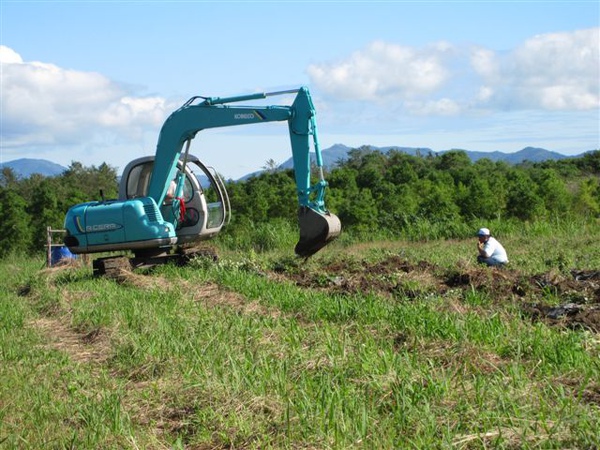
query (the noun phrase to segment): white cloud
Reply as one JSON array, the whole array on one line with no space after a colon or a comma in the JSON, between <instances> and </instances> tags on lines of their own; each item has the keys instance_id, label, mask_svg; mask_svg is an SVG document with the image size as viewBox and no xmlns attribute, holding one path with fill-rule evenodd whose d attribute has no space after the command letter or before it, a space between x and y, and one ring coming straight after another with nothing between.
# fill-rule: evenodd
<instances>
[{"instance_id":1,"label":"white cloud","mask_svg":"<svg viewBox=\"0 0 600 450\"><path fill-rule=\"evenodd\" d=\"M583 30L571 33L550 34L533 38L516 52L516 59L523 70L527 88L531 89L533 96L544 108L559 109L587 110L599 107L600 77L600 41L599 28L588 30ZM538 66L540 70L534 71L532 65Z\"/></svg>"},{"instance_id":2,"label":"white cloud","mask_svg":"<svg viewBox=\"0 0 600 450\"><path fill-rule=\"evenodd\" d=\"M450 48L447 44L441 44L430 48L419 50L400 45L377 41L356 52L346 59L338 62L310 65L307 70L313 84L327 94L342 100L363 100L377 102L398 99L409 99L429 94L439 89L448 77L448 73L441 61Z\"/></svg>"},{"instance_id":3,"label":"white cloud","mask_svg":"<svg viewBox=\"0 0 600 450\"><path fill-rule=\"evenodd\" d=\"M493 79L497 78L499 69L499 63L495 54L492 50L481 48L472 48L470 56L470 62L472 67L475 72L483 77Z\"/></svg>"},{"instance_id":4,"label":"white cloud","mask_svg":"<svg viewBox=\"0 0 600 450\"><path fill-rule=\"evenodd\" d=\"M482 78L487 101L491 105L506 109L572 110L596 110L600 105L600 41L599 28L566 33L554 33L535 36L526 41L512 52L501 57L486 51L479 50L473 53L471 61L473 68Z\"/></svg>"},{"instance_id":5,"label":"white cloud","mask_svg":"<svg viewBox=\"0 0 600 450\"><path fill-rule=\"evenodd\" d=\"M98 116L98 122L107 127L128 128L132 122L147 123L156 125L161 124L165 117L165 112L167 108L165 99L158 97L151 97L137 98L129 96L125 96L112 103Z\"/></svg>"},{"instance_id":6,"label":"white cloud","mask_svg":"<svg viewBox=\"0 0 600 450\"><path fill-rule=\"evenodd\" d=\"M0 45L0 64L9 63L22 63L23 61L19 54L10 48L5 46Z\"/></svg>"},{"instance_id":7,"label":"white cloud","mask_svg":"<svg viewBox=\"0 0 600 450\"><path fill-rule=\"evenodd\" d=\"M503 54L482 47L458 48L445 43L440 43L424 48L415 48L377 41L339 61L308 66L308 73L313 84L331 99L342 101L352 100L369 103L395 103L395 108L412 114L425 115L455 115L474 110L542 110L555 111L592 110L600 107L600 69L599 28L570 32L545 34L532 37L514 50Z\"/></svg>"},{"instance_id":8,"label":"white cloud","mask_svg":"<svg viewBox=\"0 0 600 450\"><path fill-rule=\"evenodd\" d=\"M135 97L122 86L97 73L64 69L52 64L37 62L24 62L16 52L5 46L0 46L1 77L2 125L2 145L6 148L25 146L34 147L48 145L85 143L106 132L115 133L125 140L139 137L147 127L155 128L161 124L166 114L165 100L157 97Z\"/></svg>"}]
</instances>

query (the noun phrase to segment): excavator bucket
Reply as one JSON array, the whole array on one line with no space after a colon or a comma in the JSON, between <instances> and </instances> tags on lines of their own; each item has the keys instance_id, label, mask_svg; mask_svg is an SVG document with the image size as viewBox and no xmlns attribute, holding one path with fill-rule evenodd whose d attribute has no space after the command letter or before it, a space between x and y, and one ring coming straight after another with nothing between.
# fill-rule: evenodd
<instances>
[{"instance_id":1,"label":"excavator bucket","mask_svg":"<svg viewBox=\"0 0 600 450\"><path fill-rule=\"evenodd\" d=\"M303 206L299 209L298 214L300 233L300 239L295 248L295 253L300 256L305 257L309 257L318 251L338 236L341 232L341 223L339 219L336 215L329 213L320 213L309 207Z\"/></svg>"}]
</instances>

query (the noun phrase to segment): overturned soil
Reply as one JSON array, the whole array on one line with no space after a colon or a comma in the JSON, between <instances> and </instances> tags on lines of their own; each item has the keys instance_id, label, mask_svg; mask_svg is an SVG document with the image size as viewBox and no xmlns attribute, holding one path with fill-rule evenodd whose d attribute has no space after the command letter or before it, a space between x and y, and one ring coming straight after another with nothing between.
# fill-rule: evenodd
<instances>
[{"instance_id":1,"label":"overturned soil","mask_svg":"<svg viewBox=\"0 0 600 450\"><path fill-rule=\"evenodd\" d=\"M370 292L403 300L407 300L435 295L451 296L462 295L475 291L494 303L516 302L521 309L524 318L553 325L586 329L600 334L600 271L586 270L572 270L568 272L552 271L531 276L527 276L509 268L491 268L482 266L445 269L424 261L414 263L397 256L392 256L381 261L370 263L363 261L337 261L319 268L318 274L309 269L280 267L276 269L278 275L289 279L300 286L313 289L320 289L339 294L354 294Z\"/></svg>"}]
</instances>

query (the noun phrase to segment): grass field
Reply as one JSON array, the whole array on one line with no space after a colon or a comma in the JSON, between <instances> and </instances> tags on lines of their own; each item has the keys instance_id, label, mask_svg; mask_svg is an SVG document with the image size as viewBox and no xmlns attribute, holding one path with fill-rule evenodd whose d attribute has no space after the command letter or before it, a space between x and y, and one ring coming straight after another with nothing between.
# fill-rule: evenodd
<instances>
[{"instance_id":1,"label":"grass field","mask_svg":"<svg viewBox=\"0 0 600 450\"><path fill-rule=\"evenodd\" d=\"M307 261L291 257L291 249L262 253L243 253L220 249L218 262L198 258L186 267L164 266L148 272L126 273L114 279L92 277L91 268L78 264L46 269L42 258L3 260L0 269L0 448L33 449L456 449L500 448L597 449L600 444L600 228L597 224L560 226L537 224L501 236L512 262L502 271L474 264L476 240L412 242L390 241L358 244L342 238Z\"/></svg>"}]
</instances>

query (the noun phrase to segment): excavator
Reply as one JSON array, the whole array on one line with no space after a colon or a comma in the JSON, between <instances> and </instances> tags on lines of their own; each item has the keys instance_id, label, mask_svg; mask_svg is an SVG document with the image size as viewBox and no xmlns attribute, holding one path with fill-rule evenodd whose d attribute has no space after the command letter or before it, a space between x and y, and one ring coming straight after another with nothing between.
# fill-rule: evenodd
<instances>
[{"instance_id":1,"label":"excavator","mask_svg":"<svg viewBox=\"0 0 600 450\"><path fill-rule=\"evenodd\" d=\"M326 209L324 199L327 183L324 178L322 157L318 141L314 107L308 88L302 87L297 89L220 98L197 96L192 97L166 119L160 131L155 154L134 160L125 167L119 183L119 198L114 200L101 199L72 206L66 214L64 244L73 254L85 254L124 251L132 252L134 257L112 256L94 259L93 264L94 275L102 275L117 268L130 268L149 267L169 261L185 262L195 256L194 243L214 238L228 222L231 216L231 208L224 182L217 172L189 153L190 145L198 132L205 129L271 122L287 122L291 145L298 203L299 240L295 247L295 254L306 258L314 254L341 234L341 224L338 217ZM253 106L234 104L285 94L296 94L292 105ZM311 182L311 138L318 172L315 184Z\"/></svg>"}]
</instances>

